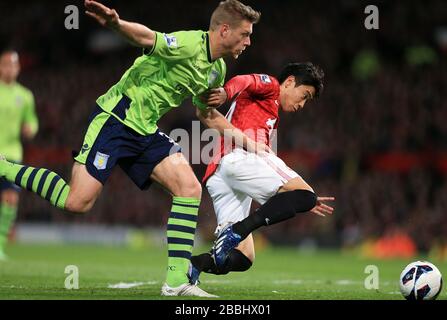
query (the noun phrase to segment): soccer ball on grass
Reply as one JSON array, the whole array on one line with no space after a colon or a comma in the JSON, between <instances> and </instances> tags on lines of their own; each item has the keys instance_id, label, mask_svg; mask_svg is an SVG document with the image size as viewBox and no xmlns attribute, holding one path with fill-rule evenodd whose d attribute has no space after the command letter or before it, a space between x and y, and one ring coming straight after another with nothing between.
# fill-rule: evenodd
<instances>
[{"instance_id":1,"label":"soccer ball on grass","mask_svg":"<svg viewBox=\"0 0 447 320\"><path fill-rule=\"evenodd\" d=\"M405 267L400 276L400 291L407 300L433 300L437 298L442 289L442 275L436 266L429 262L425 261L417 261L411 263Z\"/></svg>"}]
</instances>

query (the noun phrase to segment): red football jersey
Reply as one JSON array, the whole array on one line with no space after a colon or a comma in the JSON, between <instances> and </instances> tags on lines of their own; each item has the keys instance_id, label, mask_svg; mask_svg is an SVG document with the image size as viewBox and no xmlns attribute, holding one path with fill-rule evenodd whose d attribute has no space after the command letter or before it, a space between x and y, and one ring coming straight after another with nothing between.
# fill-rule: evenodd
<instances>
[{"instance_id":1,"label":"red football jersey","mask_svg":"<svg viewBox=\"0 0 447 320\"><path fill-rule=\"evenodd\" d=\"M250 138L258 142L271 146L271 135L273 130L277 128L279 120L278 114L280 85L277 79L271 76L263 74L252 74L237 76L229 80L224 87L229 101L234 100L226 116L226 117L234 126L242 131ZM231 151L235 144L224 146L224 137L221 137L220 146L220 152L214 156L206 171L203 181L205 183L208 178L215 172L222 157Z\"/></svg>"}]
</instances>

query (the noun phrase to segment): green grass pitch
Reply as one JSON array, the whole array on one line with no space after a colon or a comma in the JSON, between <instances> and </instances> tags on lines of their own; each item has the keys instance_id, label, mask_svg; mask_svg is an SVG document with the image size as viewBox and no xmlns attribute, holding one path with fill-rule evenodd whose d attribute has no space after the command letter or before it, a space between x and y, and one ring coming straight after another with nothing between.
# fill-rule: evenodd
<instances>
[{"instance_id":1,"label":"green grass pitch","mask_svg":"<svg viewBox=\"0 0 447 320\"><path fill-rule=\"evenodd\" d=\"M166 248L131 249L122 247L78 246L67 245L53 246L15 244L8 247L9 261L0 262L0 299L146 299L150 300L163 299L173 299L160 296L160 290L165 276ZM222 299L241 300L245 299L262 300L334 300L349 300L353 299L368 300L403 300L397 285L400 273L409 260L374 260L362 258L355 254L336 251L320 251L305 253L292 248L270 247L257 253L257 259L250 271L222 276L203 274L201 287L211 293L216 294ZM376 265L379 271L379 289L367 290L363 284L368 274L364 272L367 265ZM67 275L64 269L69 265L78 266L79 276L79 290L67 290L64 286ZM440 269L443 274L447 274L447 263L431 260ZM135 287L124 289L108 287L120 283L135 284ZM438 299L447 299L445 287ZM202 253L207 248L196 248L195 253ZM183 297L178 299L192 299Z\"/></svg>"}]
</instances>

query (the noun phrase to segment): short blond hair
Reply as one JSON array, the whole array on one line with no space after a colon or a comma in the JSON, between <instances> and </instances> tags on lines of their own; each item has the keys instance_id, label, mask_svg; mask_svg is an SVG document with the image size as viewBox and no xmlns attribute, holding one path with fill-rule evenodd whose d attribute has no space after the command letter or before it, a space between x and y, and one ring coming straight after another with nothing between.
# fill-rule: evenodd
<instances>
[{"instance_id":1,"label":"short blond hair","mask_svg":"<svg viewBox=\"0 0 447 320\"><path fill-rule=\"evenodd\" d=\"M217 27L222 24L227 24L231 26L238 26L242 21L246 20L254 24L258 22L260 18L261 13L246 5L236 0L226 0L220 2L219 6L215 9L211 17L210 26L210 30L216 30Z\"/></svg>"}]
</instances>

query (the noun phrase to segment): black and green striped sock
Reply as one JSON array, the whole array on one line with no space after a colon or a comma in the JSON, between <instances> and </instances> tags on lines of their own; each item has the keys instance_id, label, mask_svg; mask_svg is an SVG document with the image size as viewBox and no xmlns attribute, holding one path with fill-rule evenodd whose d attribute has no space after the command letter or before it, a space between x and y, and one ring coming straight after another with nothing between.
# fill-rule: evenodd
<instances>
[{"instance_id":1,"label":"black and green striped sock","mask_svg":"<svg viewBox=\"0 0 447 320\"><path fill-rule=\"evenodd\" d=\"M70 188L68 184L60 177L55 173L46 169L40 169L18 164L12 163L5 160L0 160L0 174L5 177L5 179L25 189L33 192L50 202L53 205L64 210L65 206L65 202L68 196Z\"/></svg>"},{"instance_id":2,"label":"black and green striped sock","mask_svg":"<svg viewBox=\"0 0 447 320\"><path fill-rule=\"evenodd\" d=\"M168 255L167 284L171 287L177 287L189 281L187 275L189 268L194 241L198 212L200 204L200 199L192 198L174 197L167 228Z\"/></svg>"}]
</instances>

